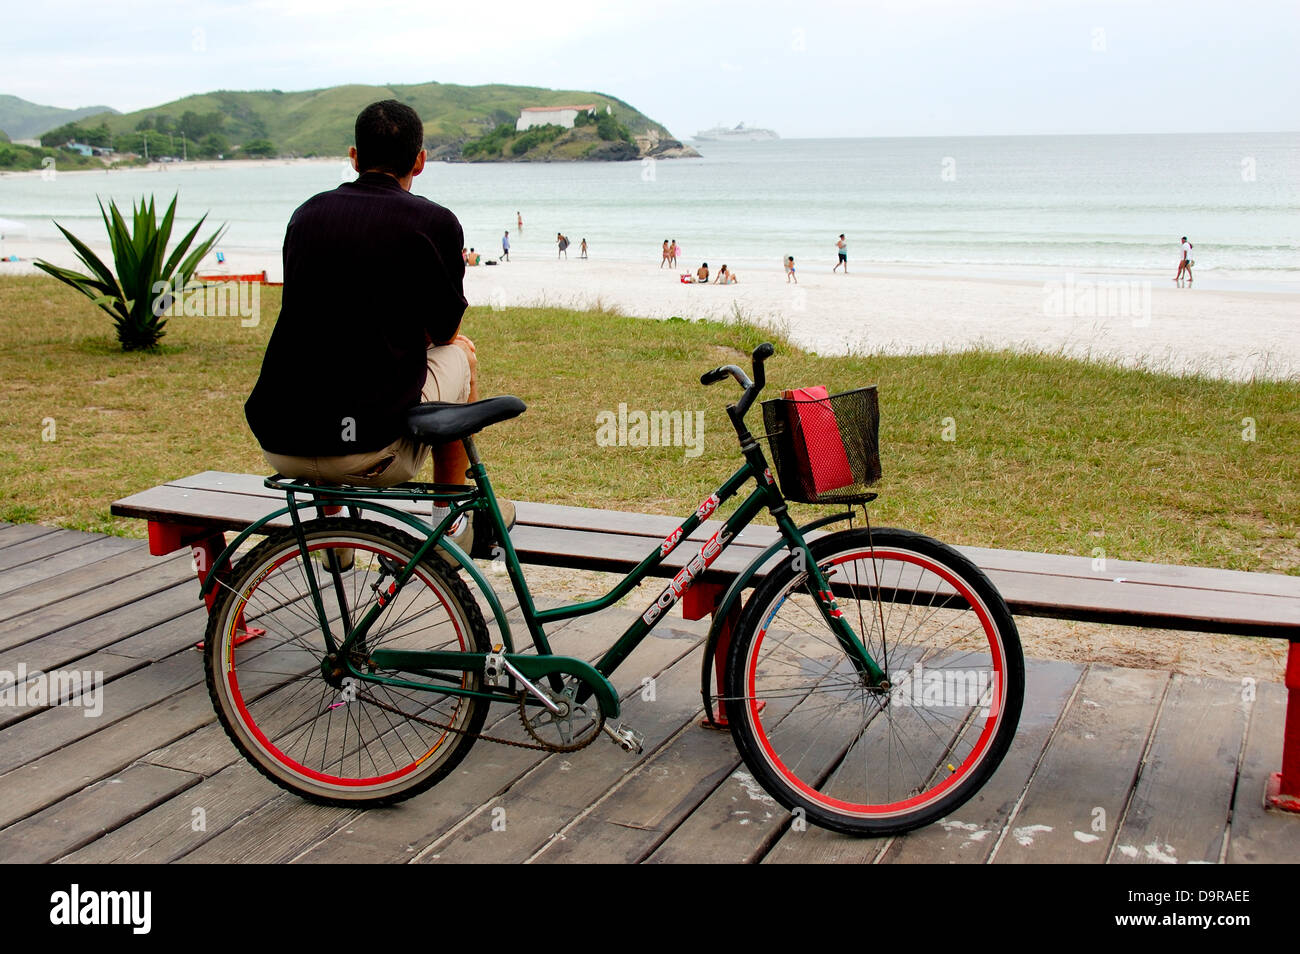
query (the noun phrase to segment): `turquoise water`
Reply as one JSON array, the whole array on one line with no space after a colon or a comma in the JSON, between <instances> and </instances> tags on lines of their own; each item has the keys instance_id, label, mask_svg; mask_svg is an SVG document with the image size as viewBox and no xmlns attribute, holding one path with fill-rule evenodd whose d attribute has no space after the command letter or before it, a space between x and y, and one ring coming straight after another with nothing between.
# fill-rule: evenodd
<instances>
[{"instance_id":1,"label":"turquoise water","mask_svg":"<svg viewBox=\"0 0 1300 954\"><path fill-rule=\"evenodd\" d=\"M1042 268L1131 272L1172 271L1184 233L1195 245L1198 277L1300 290L1300 133L1261 134L800 140L700 144L703 159L621 163L493 164L430 164L414 188L458 213L469 244L495 254L503 229L511 229L515 257L553 256L555 231L589 241L593 257L657 264L662 239L676 238L688 262L774 263L788 254L802 262L833 261L836 236L847 233L851 263L863 267L919 267L942 273L1032 274ZM209 211L211 221L230 223L225 248L256 251L274 267L288 216L302 200L341 181L341 161L256 168L240 167L56 175L52 182L33 176L0 176L0 216L25 222L31 239L56 239L53 217L82 237L101 237L95 195L128 201L146 191L166 197L179 188L183 216ZM523 236L515 236L515 210L525 217Z\"/></svg>"}]
</instances>

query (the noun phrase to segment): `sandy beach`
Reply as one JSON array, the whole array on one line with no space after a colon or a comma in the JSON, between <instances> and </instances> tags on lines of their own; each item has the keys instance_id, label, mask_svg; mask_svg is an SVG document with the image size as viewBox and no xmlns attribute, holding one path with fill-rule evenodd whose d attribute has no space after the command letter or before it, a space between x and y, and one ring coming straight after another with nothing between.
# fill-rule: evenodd
<instances>
[{"instance_id":1,"label":"sandy beach","mask_svg":"<svg viewBox=\"0 0 1300 954\"><path fill-rule=\"evenodd\" d=\"M471 305L500 308L541 304L579 309L598 305L645 318L746 319L785 333L799 345L826 354L930 352L985 346L1060 352L1182 374L1199 372L1223 378L1300 378L1300 294L1213 289L1214 280L1203 276L1194 287L1178 288L1169 277L1055 273L1030 280L993 277L963 277L860 267L848 275L831 273L830 264L800 266L797 285L787 283L779 264L735 263L738 285L683 285L678 276L685 268L578 258L576 245L566 261L528 244L516 240L515 261L466 269L465 290ZM26 261L0 263L0 275L35 272L29 260L39 256L63 265L78 265L67 244L25 240L20 234L8 238L4 249ZM282 279L279 253L226 247L224 266L209 257L200 273L266 273L272 282Z\"/></svg>"}]
</instances>

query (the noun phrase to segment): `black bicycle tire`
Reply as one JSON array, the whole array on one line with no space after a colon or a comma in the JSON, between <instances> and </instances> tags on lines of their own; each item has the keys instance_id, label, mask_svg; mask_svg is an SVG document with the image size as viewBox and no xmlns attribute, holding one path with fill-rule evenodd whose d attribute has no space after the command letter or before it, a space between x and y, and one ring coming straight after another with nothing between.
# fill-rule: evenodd
<instances>
[{"instance_id":1,"label":"black bicycle tire","mask_svg":"<svg viewBox=\"0 0 1300 954\"><path fill-rule=\"evenodd\" d=\"M424 792L447 776L465 758L483 727L490 704L485 700L464 696L470 713L461 729L450 733L448 751L429 766L414 772L401 785L388 788L381 796L367 796L360 790L349 798L301 783L285 770L277 770L277 761L247 739L225 706L226 697L217 684L219 667L217 657L223 651L222 632L228 624L226 618L250 577L284 549L298 550L297 537L289 530L270 536L247 553L217 584L220 592L209 617L204 650L205 679L213 707L224 730L242 756L270 781L315 803L349 807L378 807L402 801ZM310 546L313 538L335 539L344 549L350 536L358 542L384 545L397 551L392 555L410 558L419 543L410 536L373 520L348 517L319 519L303 523L303 532ZM481 611L463 580L436 555L428 556L419 565L418 571L437 580L455 605L465 624L464 632L472 643L468 651L486 652L490 650L490 635Z\"/></svg>"},{"instance_id":2,"label":"black bicycle tire","mask_svg":"<svg viewBox=\"0 0 1300 954\"><path fill-rule=\"evenodd\" d=\"M809 543L819 564L837 554L866 551L872 546L879 550L909 550L942 565L966 584L983 601L1006 655L1005 697L993 737L979 763L945 795L911 813L884 818L852 817L831 810L802 794L768 762L751 719L750 707L742 703L749 690L746 676L750 647L776 598L799 574L794 573L795 555L778 564L755 589L743 609L726 660L725 698L727 715L735 744L755 780L788 811L800 810L809 822L840 833L861 836L883 836L913 830L946 816L977 793L998 768L1014 738L1023 702L1024 680L1023 656L1016 625L1001 595L979 568L953 548L919 533L891 528L839 530Z\"/></svg>"}]
</instances>

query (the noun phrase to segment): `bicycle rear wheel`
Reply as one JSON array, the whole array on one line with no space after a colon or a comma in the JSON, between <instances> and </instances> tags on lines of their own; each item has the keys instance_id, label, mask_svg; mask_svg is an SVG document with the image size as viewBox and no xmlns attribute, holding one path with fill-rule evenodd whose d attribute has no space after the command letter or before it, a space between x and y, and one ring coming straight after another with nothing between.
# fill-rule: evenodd
<instances>
[{"instance_id":1,"label":"bicycle rear wheel","mask_svg":"<svg viewBox=\"0 0 1300 954\"><path fill-rule=\"evenodd\" d=\"M824 827L849 834L882 835L910 830L943 817L975 794L995 770L1014 737L1023 698L1024 669L1018 633L1006 605L985 575L955 550L923 535L894 529L852 529L830 534L809 544L846 621L890 679L889 689L869 688L826 623L794 555L775 568L747 602L729 652L726 673L727 714L737 746L756 779L780 803Z\"/></svg>"},{"instance_id":2,"label":"bicycle rear wheel","mask_svg":"<svg viewBox=\"0 0 1300 954\"><path fill-rule=\"evenodd\" d=\"M395 575L410 561L418 545L412 538L373 520L324 518L303 524L304 536L336 646L349 628L377 603L384 608L350 661L366 678L332 676L324 662L328 651L303 564L301 547L291 531L272 536L252 550L219 585L222 591L210 616L205 645L206 682L218 717L235 746L260 772L279 785L317 802L350 806L387 804L413 796L447 775L466 755L487 716L488 701L445 692L447 686L481 689L480 672L395 672L372 669L364 660L374 648L487 652L490 638L482 614L464 583L435 554L422 561L399 592L389 592ZM266 630L265 635L240 643L241 621ZM419 689L372 682L371 677L399 678L419 685Z\"/></svg>"}]
</instances>

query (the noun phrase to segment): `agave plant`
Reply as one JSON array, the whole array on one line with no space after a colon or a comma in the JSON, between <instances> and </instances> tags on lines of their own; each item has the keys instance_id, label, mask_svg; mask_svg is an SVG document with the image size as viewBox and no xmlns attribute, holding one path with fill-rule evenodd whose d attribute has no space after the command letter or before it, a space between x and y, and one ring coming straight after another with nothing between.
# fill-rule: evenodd
<instances>
[{"instance_id":1,"label":"agave plant","mask_svg":"<svg viewBox=\"0 0 1300 954\"><path fill-rule=\"evenodd\" d=\"M201 260L224 233L225 226L191 250L191 246L206 217L206 213L167 255L178 196L174 196L160 224L157 220L153 196L132 204L133 229L129 227L114 201L106 212L101 200L99 205L111 244L115 268L111 269L83 242L55 222L91 274L85 274L37 259L34 265L76 289L113 317L117 337L124 351L152 349L164 334L165 315L172 304L174 291L185 288Z\"/></svg>"}]
</instances>

